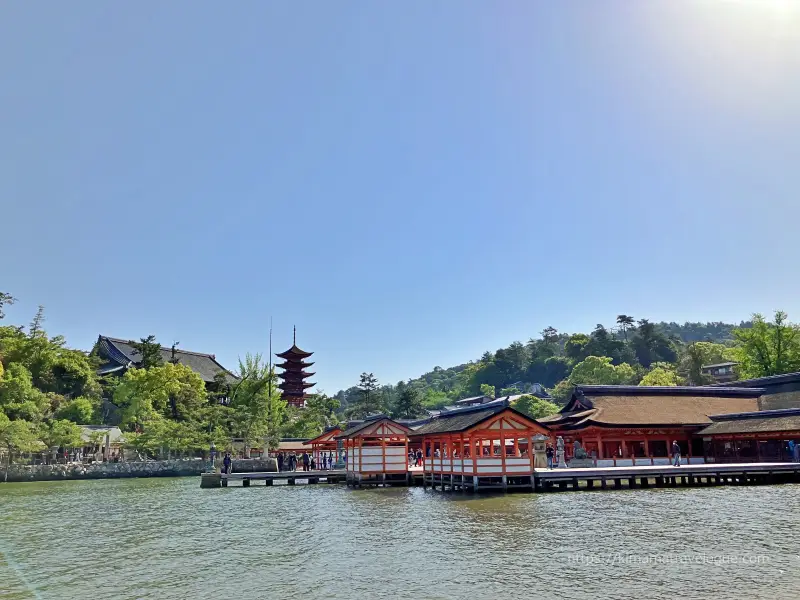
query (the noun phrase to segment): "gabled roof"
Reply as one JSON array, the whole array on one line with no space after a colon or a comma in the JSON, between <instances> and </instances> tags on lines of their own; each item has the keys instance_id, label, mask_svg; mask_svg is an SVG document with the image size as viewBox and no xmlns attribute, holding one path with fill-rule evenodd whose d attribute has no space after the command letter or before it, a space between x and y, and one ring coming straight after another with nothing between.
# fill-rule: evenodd
<instances>
[{"instance_id":1,"label":"gabled roof","mask_svg":"<svg viewBox=\"0 0 800 600\"><path fill-rule=\"evenodd\" d=\"M315 443L319 443L323 442L332 441L336 438L336 436L342 432L341 428L337 426L326 429L323 433L322 433L316 437L308 440L303 443L309 445Z\"/></svg>"},{"instance_id":2,"label":"gabled roof","mask_svg":"<svg viewBox=\"0 0 800 600\"><path fill-rule=\"evenodd\" d=\"M138 367L141 363L141 354L126 340L100 335L97 342L99 354L108 362L99 369L100 374L114 372L122 368ZM201 376L206 383L212 383L217 373L224 373L229 384L238 382L238 378L216 361L214 355L188 351L175 348L175 356L178 363L186 365ZM162 346L160 349L162 360L166 363L172 359L172 349Z\"/></svg>"},{"instance_id":3,"label":"gabled roof","mask_svg":"<svg viewBox=\"0 0 800 600\"><path fill-rule=\"evenodd\" d=\"M758 411L758 398L763 390L758 389L664 386L576 386L570 401L557 415L539 419L540 423L566 429L577 429L595 424L603 426L676 426L703 425L711 423L710 415Z\"/></svg>"},{"instance_id":4,"label":"gabled roof","mask_svg":"<svg viewBox=\"0 0 800 600\"><path fill-rule=\"evenodd\" d=\"M449 433L463 432L499 414L507 411L513 413L520 418L535 425L537 423L522 413L510 407L506 401L496 401L490 404L478 405L442 413L412 432L412 436Z\"/></svg>"},{"instance_id":5,"label":"gabled roof","mask_svg":"<svg viewBox=\"0 0 800 600\"><path fill-rule=\"evenodd\" d=\"M734 434L784 432L800 432L800 409L794 408L792 409L775 410L712 416L713 423L698 433L698 435L719 435Z\"/></svg>"},{"instance_id":6,"label":"gabled roof","mask_svg":"<svg viewBox=\"0 0 800 600\"><path fill-rule=\"evenodd\" d=\"M335 439L344 439L354 437L375 425L382 423L391 424L392 428L397 428L405 434L410 434L412 430L385 415L379 415L367 419L362 422L355 424L335 437Z\"/></svg>"}]
</instances>

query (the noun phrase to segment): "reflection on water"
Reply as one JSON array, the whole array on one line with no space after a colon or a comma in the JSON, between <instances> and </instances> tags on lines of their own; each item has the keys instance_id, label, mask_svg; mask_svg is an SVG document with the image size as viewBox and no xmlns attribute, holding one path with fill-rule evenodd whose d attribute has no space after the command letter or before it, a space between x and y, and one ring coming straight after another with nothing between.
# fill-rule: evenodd
<instances>
[{"instance_id":1,"label":"reflection on water","mask_svg":"<svg viewBox=\"0 0 800 600\"><path fill-rule=\"evenodd\" d=\"M787 598L800 587L800 486L644 490L501 496L444 495L419 488L353 491L341 486L283 486L200 490L196 478L0 484L0 599L274 598L278 599L391 598L601 598L713 597L718 598Z\"/></svg>"}]
</instances>

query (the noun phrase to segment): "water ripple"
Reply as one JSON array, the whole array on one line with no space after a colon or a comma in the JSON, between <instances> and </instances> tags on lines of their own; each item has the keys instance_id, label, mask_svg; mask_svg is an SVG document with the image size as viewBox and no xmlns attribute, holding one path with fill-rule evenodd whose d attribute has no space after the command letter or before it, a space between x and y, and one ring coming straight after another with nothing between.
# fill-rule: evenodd
<instances>
[{"instance_id":1,"label":"water ripple","mask_svg":"<svg viewBox=\"0 0 800 600\"><path fill-rule=\"evenodd\" d=\"M800 587L800 527L800 486L648 490L481 497L439 494L417 488L355 491L328 485L239 489L201 490L195 478L5 484L0 487L0 598L6 599L158 599L267 598L315 600L345 598L496 599L502 597L581 598L741 597L783 599ZM761 557L756 564L742 563L740 557Z\"/></svg>"}]
</instances>

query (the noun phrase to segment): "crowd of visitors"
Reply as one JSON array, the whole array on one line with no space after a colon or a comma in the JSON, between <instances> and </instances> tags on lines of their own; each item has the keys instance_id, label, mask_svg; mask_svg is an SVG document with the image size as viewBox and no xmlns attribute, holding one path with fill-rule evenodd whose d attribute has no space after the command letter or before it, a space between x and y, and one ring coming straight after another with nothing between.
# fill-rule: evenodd
<instances>
[{"instance_id":1,"label":"crowd of visitors","mask_svg":"<svg viewBox=\"0 0 800 600\"><path fill-rule=\"evenodd\" d=\"M326 470L332 469L335 461L335 457L333 452L323 453L319 456L319 460L307 452L303 452L300 456L292 452L281 452L277 454L278 471L297 471L298 467L303 471Z\"/></svg>"}]
</instances>

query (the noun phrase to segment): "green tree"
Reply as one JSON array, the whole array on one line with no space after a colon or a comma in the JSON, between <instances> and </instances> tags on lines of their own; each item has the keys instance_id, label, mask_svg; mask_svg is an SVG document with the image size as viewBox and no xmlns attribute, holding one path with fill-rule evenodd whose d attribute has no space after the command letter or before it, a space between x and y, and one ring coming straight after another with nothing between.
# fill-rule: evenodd
<instances>
[{"instance_id":1,"label":"green tree","mask_svg":"<svg viewBox=\"0 0 800 600\"><path fill-rule=\"evenodd\" d=\"M733 331L734 336L738 343L735 349L735 355L738 359L740 375L745 378L753 378L783 374L800 370L800 331L796 325L789 322L787 313L776 310L773 322L767 322L761 314L753 315L751 328L738 328Z\"/></svg>"},{"instance_id":2,"label":"green tree","mask_svg":"<svg viewBox=\"0 0 800 600\"><path fill-rule=\"evenodd\" d=\"M494 386L486 384L480 384L480 391L481 395L491 398L495 398L496 391Z\"/></svg>"},{"instance_id":3,"label":"green tree","mask_svg":"<svg viewBox=\"0 0 800 600\"><path fill-rule=\"evenodd\" d=\"M329 397L322 392L318 392L307 399L305 407L301 409L293 408L287 409L283 433L283 437L311 438L320 435L325 429L340 424L335 412L340 408L339 400Z\"/></svg>"},{"instance_id":4,"label":"green tree","mask_svg":"<svg viewBox=\"0 0 800 600\"><path fill-rule=\"evenodd\" d=\"M155 336L152 334L145 338L140 338L139 342L131 340L127 343L138 353L137 362L142 369L148 369L163 365L163 358L161 352L161 346L156 340Z\"/></svg>"},{"instance_id":5,"label":"green tree","mask_svg":"<svg viewBox=\"0 0 800 600\"><path fill-rule=\"evenodd\" d=\"M421 395L418 389L401 382L398 386L398 393L392 411L392 415L397 418L413 418L424 414L424 409Z\"/></svg>"},{"instance_id":6,"label":"green tree","mask_svg":"<svg viewBox=\"0 0 800 600\"><path fill-rule=\"evenodd\" d=\"M8 471L8 467L11 463L13 453L20 453L33 452L41 448L41 443L37 437L34 425L24 420L10 420L0 412L0 444L0 448L5 448L7 451L7 465L4 478L7 482Z\"/></svg>"},{"instance_id":7,"label":"green tree","mask_svg":"<svg viewBox=\"0 0 800 600\"><path fill-rule=\"evenodd\" d=\"M40 424L38 432L39 439L49 448L57 447L74 448L82 445L81 428L76 424L67 420L54 420L47 424Z\"/></svg>"},{"instance_id":8,"label":"green tree","mask_svg":"<svg viewBox=\"0 0 800 600\"><path fill-rule=\"evenodd\" d=\"M642 379L639 384L641 386L676 386L681 384L680 378L675 370L674 365L667 363L654 363L651 368Z\"/></svg>"},{"instance_id":9,"label":"green tree","mask_svg":"<svg viewBox=\"0 0 800 600\"><path fill-rule=\"evenodd\" d=\"M114 395L114 403L123 410L123 425L133 428L157 417L166 417L181 421L197 421L201 415L201 410L206 404L205 384L200 376L185 365L168 363L162 366L145 369L128 369Z\"/></svg>"},{"instance_id":10,"label":"green tree","mask_svg":"<svg viewBox=\"0 0 800 600\"><path fill-rule=\"evenodd\" d=\"M569 380L572 385L588 385L592 384L601 385L618 385L630 383L634 380L636 374L633 368L629 364L625 363L618 365L613 365L610 357L588 356L583 362L576 364L570 375Z\"/></svg>"},{"instance_id":11,"label":"green tree","mask_svg":"<svg viewBox=\"0 0 800 600\"><path fill-rule=\"evenodd\" d=\"M550 391L550 395L559 403L564 404L569 400L573 392L574 386L569 379L563 379L556 384Z\"/></svg>"},{"instance_id":12,"label":"green tree","mask_svg":"<svg viewBox=\"0 0 800 600\"><path fill-rule=\"evenodd\" d=\"M702 373L702 366L735 360L735 350L724 345L710 342L694 342L685 347L678 364L678 373L685 378L690 385L706 385L714 382L714 377Z\"/></svg>"},{"instance_id":13,"label":"green tree","mask_svg":"<svg viewBox=\"0 0 800 600\"><path fill-rule=\"evenodd\" d=\"M559 411L559 407L554 403L547 400L530 395L523 395L512 403L512 407L533 419L538 419L555 414Z\"/></svg>"},{"instance_id":14,"label":"green tree","mask_svg":"<svg viewBox=\"0 0 800 600\"><path fill-rule=\"evenodd\" d=\"M284 413L287 409L287 402L281 397L280 390L276 387L274 369L270 369L269 365L263 361L260 354L252 355L248 353L243 362L240 358L238 374L239 381L232 395L231 404L234 433L244 441L246 451L258 443L262 443L270 450L276 449L279 445L281 429L285 423Z\"/></svg>"},{"instance_id":15,"label":"green tree","mask_svg":"<svg viewBox=\"0 0 800 600\"><path fill-rule=\"evenodd\" d=\"M96 404L89 399L84 397L78 397L60 406L55 413L55 418L60 419L67 420L77 424L94 424L96 421L97 408Z\"/></svg>"},{"instance_id":16,"label":"green tree","mask_svg":"<svg viewBox=\"0 0 800 600\"><path fill-rule=\"evenodd\" d=\"M627 334L628 330L634 326L635 321L633 317L625 314L621 314L617 316L616 321L623 333L624 338L626 343L628 342L628 336Z\"/></svg>"},{"instance_id":17,"label":"green tree","mask_svg":"<svg viewBox=\"0 0 800 600\"><path fill-rule=\"evenodd\" d=\"M657 329L655 325L646 319L639 319L638 326L631 342L637 358L642 367L649 368L653 362L675 362L677 358L677 352L666 336Z\"/></svg>"},{"instance_id":18,"label":"green tree","mask_svg":"<svg viewBox=\"0 0 800 600\"><path fill-rule=\"evenodd\" d=\"M510 387L505 387L500 390L500 397L504 397L521 394L521 390L517 387L514 386Z\"/></svg>"},{"instance_id":19,"label":"green tree","mask_svg":"<svg viewBox=\"0 0 800 600\"><path fill-rule=\"evenodd\" d=\"M373 374L365 372L361 374L358 386L359 391L357 400L351 407L349 411L350 416L357 419L361 419L373 414L385 412L386 408L383 395L379 391L379 386L377 380Z\"/></svg>"},{"instance_id":20,"label":"green tree","mask_svg":"<svg viewBox=\"0 0 800 600\"><path fill-rule=\"evenodd\" d=\"M0 292L0 319L5 318L4 307L12 305L16 302L16 298L15 298L9 294L4 292Z\"/></svg>"},{"instance_id":21,"label":"green tree","mask_svg":"<svg viewBox=\"0 0 800 600\"><path fill-rule=\"evenodd\" d=\"M571 335L566 342L564 350L567 357L577 363L585 359L589 354L587 348L589 346L591 339L588 335L580 333Z\"/></svg>"},{"instance_id":22,"label":"green tree","mask_svg":"<svg viewBox=\"0 0 800 600\"><path fill-rule=\"evenodd\" d=\"M22 364L12 363L7 368L0 383L0 409L12 420L18 419L38 422L48 416L50 405L46 395L34 387L31 374Z\"/></svg>"}]
</instances>

